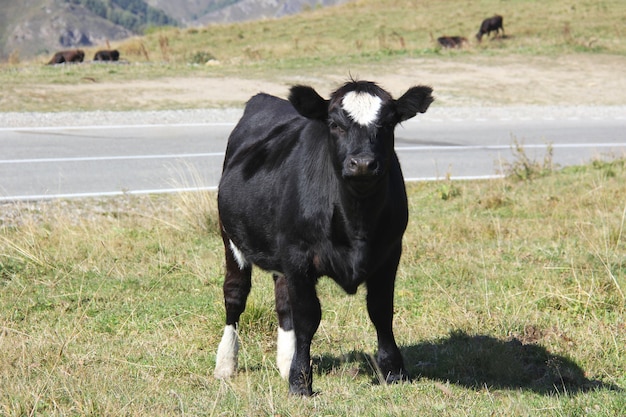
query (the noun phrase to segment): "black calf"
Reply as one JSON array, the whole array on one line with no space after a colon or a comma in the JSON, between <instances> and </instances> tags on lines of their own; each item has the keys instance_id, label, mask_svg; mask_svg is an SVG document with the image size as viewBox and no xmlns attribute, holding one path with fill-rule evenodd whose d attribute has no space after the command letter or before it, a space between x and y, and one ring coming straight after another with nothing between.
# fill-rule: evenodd
<instances>
[{"instance_id":1,"label":"black calf","mask_svg":"<svg viewBox=\"0 0 626 417\"><path fill-rule=\"evenodd\" d=\"M290 393L312 395L312 377L310 361L310 345L321 319L321 307L316 292L316 281L323 276L330 277L352 295L363 282L367 287L367 307L378 337L378 365L387 383L407 379L407 373L392 330L395 275L401 254L402 237L408 220L407 201L402 174L394 148L394 129L397 124L427 110L433 100L430 87L413 87L397 100L374 83L353 80L335 91L329 100L324 99L310 87L300 86L293 87L288 101L264 94L257 95L248 102L243 116L229 138L218 197L218 206L225 249L226 271L224 286L226 326L217 354L215 376L222 379L232 376L236 372L238 343L237 328L250 288L251 266L255 265L273 273L279 326L277 362L281 375L289 379Z\"/></svg>"}]
</instances>

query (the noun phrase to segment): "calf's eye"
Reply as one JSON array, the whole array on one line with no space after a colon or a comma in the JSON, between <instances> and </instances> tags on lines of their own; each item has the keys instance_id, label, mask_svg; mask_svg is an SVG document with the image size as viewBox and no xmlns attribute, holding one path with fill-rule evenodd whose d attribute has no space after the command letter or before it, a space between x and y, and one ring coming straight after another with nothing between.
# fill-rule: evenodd
<instances>
[{"instance_id":1,"label":"calf's eye","mask_svg":"<svg viewBox=\"0 0 626 417\"><path fill-rule=\"evenodd\" d=\"M339 134L341 134L345 132L345 129L332 120L329 124L330 129L334 131Z\"/></svg>"}]
</instances>

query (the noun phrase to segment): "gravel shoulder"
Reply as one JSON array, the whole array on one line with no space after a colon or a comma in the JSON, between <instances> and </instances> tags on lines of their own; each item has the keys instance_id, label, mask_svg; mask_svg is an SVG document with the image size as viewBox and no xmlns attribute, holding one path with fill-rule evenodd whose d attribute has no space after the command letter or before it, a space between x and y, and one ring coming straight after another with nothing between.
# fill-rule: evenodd
<instances>
[{"instance_id":1,"label":"gravel shoulder","mask_svg":"<svg viewBox=\"0 0 626 417\"><path fill-rule=\"evenodd\" d=\"M234 108L222 109L202 109L147 111L113 112L102 111L88 112L29 113L0 113L0 129L60 127L101 126L166 125L178 125L228 123L236 124L243 112L243 108ZM474 120L539 120L543 119L568 120L623 120L626 124L626 105L616 106L514 106L492 107L454 107L432 106L427 113L418 117L419 122L436 122Z\"/></svg>"}]
</instances>

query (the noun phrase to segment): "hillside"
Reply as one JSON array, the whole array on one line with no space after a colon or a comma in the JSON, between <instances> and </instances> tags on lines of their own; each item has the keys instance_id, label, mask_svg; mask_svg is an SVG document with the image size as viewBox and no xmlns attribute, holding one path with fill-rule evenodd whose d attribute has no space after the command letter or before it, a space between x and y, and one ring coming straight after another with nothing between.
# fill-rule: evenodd
<instances>
[{"instance_id":1,"label":"hillside","mask_svg":"<svg viewBox=\"0 0 626 417\"><path fill-rule=\"evenodd\" d=\"M185 26L195 26L210 23L223 23L239 21L257 20L267 18L275 18L298 13L305 10L344 3L350 0L186 0L175 2L168 0L144 0L151 6L163 10L170 16L176 19Z\"/></svg>"},{"instance_id":2,"label":"hillside","mask_svg":"<svg viewBox=\"0 0 626 417\"><path fill-rule=\"evenodd\" d=\"M336 5L347 2L349 0L284 0L280 1L272 0L242 0L233 2L231 0L231 5L214 10L197 17L192 23L195 25L203 25L213 23L218 23L244 21L274 18L295 14L317 7Z\"/></svg>"},{"instance_id":3,"label":"hillside","mask_svg":"<svg viewBox=\"0 0 626 417\"><path fill-rule=\"evenodd\" d=\"M210 23L261 19L297 13L303 10L341 3L347 0L180 0L175 2L167 0L3 0L0 18L0 62L5 61L13 54L13 60L28 58L43 54L48 54L60 49L105 45L109 41L120 40L142 32L146 27L167 25L174 26L196 26Z\"/></svg>"}]
</instances>

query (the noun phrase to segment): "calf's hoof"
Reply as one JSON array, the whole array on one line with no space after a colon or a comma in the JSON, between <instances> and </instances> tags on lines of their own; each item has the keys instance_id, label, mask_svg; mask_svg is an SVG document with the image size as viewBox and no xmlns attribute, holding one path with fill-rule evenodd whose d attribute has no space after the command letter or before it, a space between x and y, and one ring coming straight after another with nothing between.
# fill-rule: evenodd
<instances>
[{"instance_id":1,"label":"calf's hoof","mask_svg":"<svg viewBox=\"0 0 626 417\"><path fill-rule=\"evenodd\" d=\"M290 395L298 396L307 397L313 396L313 392L311 387L301 386L295 387L290 385L289 392Z\"/></svg>"},{"instance_id":2,"label":"calf's hoof","mask_svg":"<svg viewBox=\"0 0 626 417\"><path fill-rule=\"evenodd\" d=\"M401 372L389 372L385 377L385 383L390 384L406 382L410 381L410 378L407 371L403 370L399 371Z\"/></svg>"}]
</instances>

